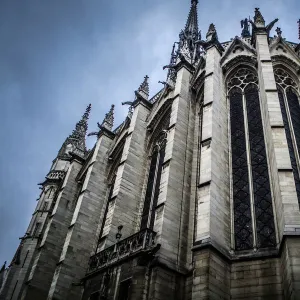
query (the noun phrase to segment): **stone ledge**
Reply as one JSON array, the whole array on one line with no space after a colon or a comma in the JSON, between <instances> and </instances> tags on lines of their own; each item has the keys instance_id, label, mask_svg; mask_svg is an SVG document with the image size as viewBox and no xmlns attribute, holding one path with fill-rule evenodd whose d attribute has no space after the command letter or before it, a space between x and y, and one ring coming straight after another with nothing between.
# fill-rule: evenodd
<instances>
[{"instance_id":1,"label":"stone ledge","mask_svg":"<svg viewBox=\"0 0 300 300\"><path fill-rule=\"evenodd\" d=\"M279 247L275 249L268 248L264 249L260 249L255 253L244 254L241 256L229 253L225 253L224 250L219 250L219 246L215 245L211 242L210 238L203 240L197 241L194 245L191 250L194 252L207 249L212 251L222 257L226 262L231 263L249 261L259 260L269 258L280 258L284 249L284 245L287 238L294 239L300 239L300 231L294 232L294 233L289 231L288 234L284 234L281 241L278 245Z\"/></svg>"}]
</instances>

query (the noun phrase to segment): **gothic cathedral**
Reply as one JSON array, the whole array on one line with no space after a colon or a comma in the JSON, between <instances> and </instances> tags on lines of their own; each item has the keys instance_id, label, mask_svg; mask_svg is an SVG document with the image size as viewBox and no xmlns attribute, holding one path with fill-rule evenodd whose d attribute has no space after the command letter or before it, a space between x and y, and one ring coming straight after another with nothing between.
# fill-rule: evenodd
<instances>
[{"instance_id":1,"label":"gothic cathedral","mask_svg":"<svg viewBox=\"0 0 300 300\"><path fill-rule=\"evenodd\" d=\"M179 35L179 41L173 44L170 62L165 67L167 76L160 91L150 98L147 75L131 100L123 104L129 106L128 116L121 125L114 127L114 105L107 113L97 132L89 133L98 137L92 150L86 150L85 139L88 132L89 105L71 135L64 142L45 179L40 185L41 193L29 226L9 266L3 266L0 272L0 300L181 300L216 299L300 299L300 44L286 41L279 27L273 37L269 34L278 18L268 24L257 7L253 20L246 19L241 22L242 33L228 42L219 41L215 26L211 24L205 37L201 36L198 26L197 11L198 0L192 0L186 25Z\"/></svg>"}]
</instances>

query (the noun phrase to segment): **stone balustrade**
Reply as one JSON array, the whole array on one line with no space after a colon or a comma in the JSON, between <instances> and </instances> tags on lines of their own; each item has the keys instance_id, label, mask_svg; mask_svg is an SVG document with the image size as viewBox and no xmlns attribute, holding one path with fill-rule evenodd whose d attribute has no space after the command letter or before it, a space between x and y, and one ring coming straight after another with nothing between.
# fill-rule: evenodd
<instances>
[{"instance_id":1,"label":"stone balustrade","mask_svg":"<svg viewBox=\"0 0 300 300\"><path fill-rule=\"evenodd\" d=\"M94 255L90 258L89 265L88 274L96 271L113 264L127 257L135 255L140 252L149 250L153 249L156 245L155 240L156 233L149 229L145 229L113 245Z\"/></svg>"},{"instance_id":2,"label":"stone balustrade","mask_svg":"<svg viewBox=\"0 0 300 300\"><path fill-rule=\"evenodd\" d=\"M66 173L65 171L57 170L54 170L50 171L46 177L47 179L54 180L59 180L64 178Z\"/></svg>"}]
</instances>

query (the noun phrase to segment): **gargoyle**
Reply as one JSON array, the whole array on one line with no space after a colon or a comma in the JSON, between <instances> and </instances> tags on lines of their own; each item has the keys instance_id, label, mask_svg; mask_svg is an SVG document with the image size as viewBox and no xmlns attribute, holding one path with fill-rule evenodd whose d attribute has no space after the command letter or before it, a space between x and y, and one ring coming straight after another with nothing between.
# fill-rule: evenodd
<instances>
[{"instance_id":1,"label":"gargoyle","mask_svg":"<svg viewBox=\"0 0 300 300\"><path fill-rule=\"evenodd\" d=\"M275 23L277 23L279 19L277 17L276 19L271 22L271 23L266 26L266 30L268 34L269 34L273 27Z\"/></svg>"},{"instance_id":2,"label":"gargoyle","mask_svg":"<svg viewBox=\"0 0 300 300\"><path fill-rule=\"evenodd\" d=\"M98 136L99 135L99 131L97 132L92 132L87 135L88 137L91 136Z\"/></svg>"},{"instance_id":3,"label":"gargoyle","mask_svg":"<svg viewBox=\"0 0 300 300\"><path fill-rule=\"evenodd\" d=\"M276 22L278 22L279 19L277 18L274 20L265 27L265 29L268 35L269 35L271 30ZM251 20L248 21L251 23L253 30L259 29L258 28L255 23Z\"/></svg>"},{"instance_id":4,"label":"gargoyle","mask_svg":"<svg viewBox=\"0 0 300 300\"><path fill-rule=\"evenodd\" d=\"M131 101L125 101L127 102L122 102L122 105L130 105L130 106L134 103Z\"/></svg>"},{"instance_id":5,"label":"gargoyle","mask_svg":"<svg viewBox=\"0 0 300 300\"><path fill-rule=\"evenodd\" d=\"M164 65L163 70L168 69L173 69L177 66L174 64L170 64L165 66Z\"/></svg>"}]
</instances>

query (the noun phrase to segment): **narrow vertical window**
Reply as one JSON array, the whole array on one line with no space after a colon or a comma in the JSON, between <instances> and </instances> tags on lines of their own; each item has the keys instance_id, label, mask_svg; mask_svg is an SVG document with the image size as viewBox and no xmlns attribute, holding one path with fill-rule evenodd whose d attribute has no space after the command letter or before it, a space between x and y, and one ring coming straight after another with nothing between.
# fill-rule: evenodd
<instances>
[{"instance_id":1,"label":"narrow vertical window","mask_svg":"<svg viewBox=\"0 0 300 300\"><path fill-rule=\"evenodd\" d=\"M39 228L41 224L42 223L37 223L36 222L35 227L32 234L33 237L37 237L38 235Z\"/></svg>"},{"instance_id":2,"label":"narrow vertical window","mask_svg":"<svg viewBox=\"0 0 300 300\"><path fill-rule=\"evenodd\" d=\"M147 184L141 221L140 230L147 228L153 229L155 217L155 209L156 209L159 196L161 179L163 167L165 156L165 150L167 137L167 133L166 128L168 128L170 119L170 111L167 111L166 115L158 125L158 127L152 137L152 143L153 147L150 164Z\"/></svg>"},{"instance_id":3,"label":"narrow vertical window","mask_svg":"<svg viewBox=\"0 0 300 300\"><path fill-rule=\"evenodd\" d=\"M286 135L288 147L293 173L296 189L297 196L299 205L300 205L300 185L299 166L300 132L300 108L299 101L296 90L297 85L290 75L282 69L278 68L275 71L275 79L277 84L279 100Z\"/></svg>"},{"instance_id":4,"label":"narrow vertical window","mask_svg":"<svg viewBox=\"0 0 300 300\"><path fill-rule=\"evenodd\" d=\"M148 224L150 208L153 191L153 188L155 183L155 179L157 167L157 162L159 154L159 151L157 147L156 147L153 152L150 165L148 180L145 198L141 223L141 230L147 228Z\"/></svg>"},{"instance_id":5,"label":"narrow vertical window","mask_svg":"<svg viewBox=\"0 0 300 300\"><path fill-rule=\"evenodd\" d=\"M267 158L264 137L260 106L259 95L257 86L253 84L249 84L245 89L245 95L247 106L247 113L249 133L249 139L251 159L254 202L256 222L257 240L257 247L262 248L271 247L276 245L276 241L274 219L269 175Z\"/></svg>"},{"instance_id":6,"label":"narrow vertical window","mask_svg":"<svg viewBox=\"0 0 300 300\"><path fill-rule=\"evenodd\" d=\"M229 93L230 117L231 143L232 179L232 194L233 202L235 249L239 251L260 248L276 247L276 239L271 188L263 127L258 88L258 79L256 74L247 68L241 68L233 75L228 83Z\"/></svg>"},{"instance_id":7,"label":"narrow vertical window","mask_svg":"<svg viewBox=\"0 0 300 300\"><path fill-rule=\"evenodd\" d=\"M105 227L107 224L108 216L111 205L111 202L113 194L115 183L116 177L115 175L110 186L109 194L108 199L106 206L104 215L101 228L99 238L100 236L100 240L105 234Z\"/></svg>"},{"instance_id":8,"label":"narrow vertical window","mask_svg":"<svg viewBox=\"0 0 300 300\"><path fill-rule=\"evenodd\" d=\"M242 90L239 88L233 88L230 92L229 96L230 102L231 137L232 165L233 193L235 241L236 250L247 250L252 248L253 244L252 222L249 185L249 177L247 157L246 140L244 123L243 102Z\"/></svg>"}]
</instances>

